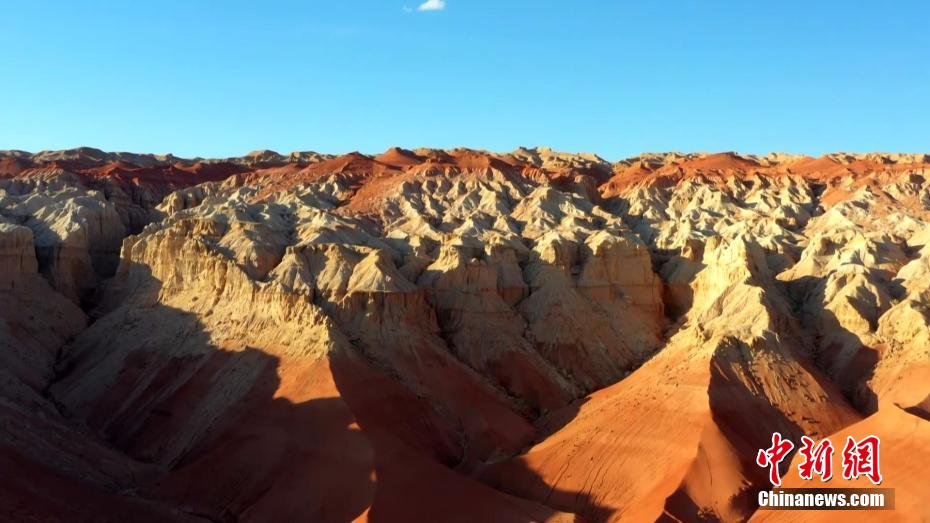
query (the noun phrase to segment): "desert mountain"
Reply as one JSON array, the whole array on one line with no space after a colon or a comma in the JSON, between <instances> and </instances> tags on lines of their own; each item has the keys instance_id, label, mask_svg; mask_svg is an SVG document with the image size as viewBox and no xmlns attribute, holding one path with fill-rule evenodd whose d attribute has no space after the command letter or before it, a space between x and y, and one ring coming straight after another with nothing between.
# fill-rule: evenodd
<instances>
[{"instance_id":1,"label":"desert mountain","mask_svg":"<svg viewBox=\"0 0 930 523\"><path fill-rule=\"evenodd\" d=\"M595 155L522 148L506 155L473 150L391 149L379 155L258 152L221 160L81 150L0 153L0 461L0 519L68 521L613 521L777 519L793 513L757 513L754 494L767 486L767 473L753 462L776 430L791 438L879 434L886 443L884 477L910 515L930 517L916 501L930 494L916 465L930 460L930 155L830 154L827 156L650 153L613 164Z\"/></svg>"}]
</instances>

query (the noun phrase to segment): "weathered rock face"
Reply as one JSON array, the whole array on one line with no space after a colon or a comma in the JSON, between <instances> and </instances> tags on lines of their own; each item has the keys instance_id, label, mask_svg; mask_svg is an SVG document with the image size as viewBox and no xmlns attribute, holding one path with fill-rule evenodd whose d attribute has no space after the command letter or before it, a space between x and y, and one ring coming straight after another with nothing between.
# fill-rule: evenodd
<instances>
[{"instance_id":1,"label":"weathered rock face","mask_svg":"<svg viewBox=\"0 0 930 523\"><path fill-rule=\"evenodd\" d=\"M139 478L153 478L154 469L133 460L79 424L62 416L56 405L45 393L56 377L56 364L67 341L84 330L87 322L84 312L70 300L53 290L48 281L39 274L33 232L27 227L0 222L0 421L0 466L5 472L0 480L0 495L3 519L16 520L100 516L102 508L113 518L185 521L184 515L172 508L147 500L126 498L112 493L132 487Z\"/></svg>"},{"instance_id":2,"label":"weathered rock face","mask_svg":"<svg viewBox=\"0 0 930 523\"><path fill-rule=\"evenodd\" d=\"M28 228L8 223L0 222L0 277L2 277L2 289L11 290L16 287L17 281L21 280L38 272L37 262L35 256L35 248L32 231Z\"/></svg>"},{"instance_id":3,"label":"weathered rock face","mask_svg":"<svg viewBox=\"0 0 930 523\"><path fill-rule=\"evenodd\" d=\"M59 348L68 339L82 330L86 323L84 313L76 306L52 290L48 283L39 275L33 233L29 228L0 222L0 318L0 361L8 379L19 381L38 392L48 385L54 375L53 369Z\"/></svg>"},{"instance_id":4,"label":"weathered rock face","mask_svg":"<svg viewBox=\"0 0 930 523\"><path fill-rule=\"evenodd\" d=\"M57 291L76 303L89 297L102 278L112 273L118 258L119 246L126 231L114 204L97 191L90 190L74 177L63 173L52 176L25 180L0 180L0 205L4 219L29 228L32 232L36 255L42 272Z\"/></svg>"},{"instance_id":5,"label":"weathered rock face","mask_svg":"<svg viewBox=\"0 0 930 523\"><path fill-rule=\"evenodd\" d=\"M752 493L767 481L752 459L774 432L822 437L860 426L894 427L926 424L930 354L930 224L926 158L901 156L745 157L734 155L648 155L612 165L597 157L526 148L504 155L465 150L391 150L379 156L257 153L216 162L83 150L8 154L18 167L0 180L0 360L5 366L4 415L16 416L38 443L8 430L2 458L31 472L33 479L1 502L27 506L38 517L113 507L113 515L157 514L153 519L274 520L444 520L451 511L467 520L593 520L711 517L735 522L753 516ZM60 500L46 511L35 501L54 494L40 487L50 475L63 478Z\"/></svg>"},{"instance_id":6,"label":"weathered rock face","mask_svg":"<svg viewBox=\"0 0 930 523\"><path fill-rule=\"evenodd\" d=\"M758 245L741 237L726 242L710 241L702 261L705 267L695 282L694 306L661 352L628 378L593 395L568 424L513 461L491 467L486 472L489 482L509 492L532 499L547 499L550 505L598 520L608 516L652 521L664 513L687 520L695 506L728 520L746 519L754 508L750 488L765 481L765 473L752 463L755 448L763 448L774 429L795 438L811 434L826 435L860 419L837 388L806 360L806 347L783 299L770 289L772 274ZM553 495L548 486L557 483L560 491ZM764 424L748 423L749 419L766 419ZM556 425L564 422L555 416L548 420Z\"/></svg>"}]
</instances>

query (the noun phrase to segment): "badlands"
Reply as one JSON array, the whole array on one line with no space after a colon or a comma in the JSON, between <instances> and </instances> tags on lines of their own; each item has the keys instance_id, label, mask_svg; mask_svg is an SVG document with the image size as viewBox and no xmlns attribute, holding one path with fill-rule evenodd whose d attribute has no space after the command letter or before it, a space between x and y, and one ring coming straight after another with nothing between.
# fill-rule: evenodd
<instances>
[{"instance_id":1,"label":"badlands","mask_svg":"<svg viewBox=\"0 0 930 523\"><path fill-rule=\"evenodd\" d=\"M564 154L541 148L498 154L472 150L392 149L380 155L258 152L225 161L81 150L0 154L0 521L356 521L705 521L875 519L875 513L757 511L756 493L770 484L754 458L776 430L792 440L881 436L883 487L896 488L896 511L879 513L883 520L930 520L930 328L930 156L887 154L780 155L649 154L612 164L594 155ZM818 486L799 481L788 459L782 467L788 486Z\"/></svg>"}]
</instances>

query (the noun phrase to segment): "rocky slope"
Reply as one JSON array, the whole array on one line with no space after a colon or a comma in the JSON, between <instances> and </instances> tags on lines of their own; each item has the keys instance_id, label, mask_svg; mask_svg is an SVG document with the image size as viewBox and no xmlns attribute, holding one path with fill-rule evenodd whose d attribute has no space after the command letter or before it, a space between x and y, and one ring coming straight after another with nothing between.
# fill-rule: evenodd
<instances>
[{"instance_id":1,"label":"rocky slope","mask_svg":"<svg viewBox=\"0 0 930 523\"><path fill-rule=\"evenodd\" d=\"M930 157L919 155L741 156L734 154L655 154L610 164L599 157L525 148L505 155L469 150L390 150L376 156L257 152L241 158L206 160L85 150L0 153L0 377L0 459L24 481L0 480L0 511L9 519L200 520L568 521L746 519L755 516L754 495L768 480L753 458L776 430L795 439L875 431L901 452L929 447L930 297ZM900 499L930 494L909 460L889 456L883 472ZM912 502L907 515L930 517Z\"/></svg>"}]
</instances>

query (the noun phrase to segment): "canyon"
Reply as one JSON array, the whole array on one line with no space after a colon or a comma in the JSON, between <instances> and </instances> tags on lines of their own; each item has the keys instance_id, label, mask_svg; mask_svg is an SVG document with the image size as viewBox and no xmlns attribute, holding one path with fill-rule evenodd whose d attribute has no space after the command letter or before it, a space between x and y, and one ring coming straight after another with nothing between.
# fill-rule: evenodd
<instances>
[{"instance_id":1,"label":"canyon","mask_svg":"<svg viewBox=\"0 0 930 523\"><path fill-rule=\"evenodd\" d=\"M0 468L0 519L18 521L722 521L826 519L831 513L758 511L755 493L769 487L767 471L754 462L775 431L793 439L881 436L884 486L896 489L897 510L880 514L900 521L930 519L924 470L930 456L930 154L741 155L734 153L646 154L618 162L535 147L500 153L463 149L391 149L379 155L257 152L233 159L194 159L82 149L38 152L0 151ZM785 462L786 485L805 486L796 476ZM851 520L872 520L874 512L843 512Z\"/></svg>"}]
</instances>

